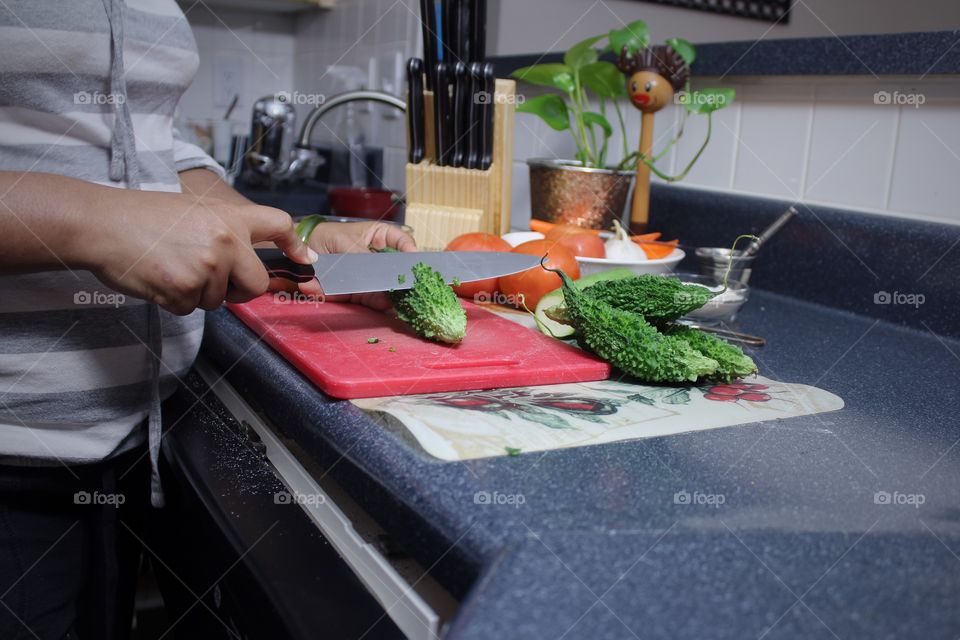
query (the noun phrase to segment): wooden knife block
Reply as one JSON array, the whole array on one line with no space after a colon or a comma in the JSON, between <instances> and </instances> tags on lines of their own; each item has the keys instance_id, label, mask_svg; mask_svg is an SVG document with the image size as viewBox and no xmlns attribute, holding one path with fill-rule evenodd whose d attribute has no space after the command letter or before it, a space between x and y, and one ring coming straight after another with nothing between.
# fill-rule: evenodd
<instances>
[{"instance_id":1,"label":"wooden knife block","mask_svg":"<svg viewBox=\"0 0 960 640\"><path fill-rule=\"evenodd\" d=\"M494 100L494 122L492 164L486 171L436 165L435 158L433 107L433 92L424 91L425 156L419 164L406 163L406 206L405 223L414 229L414 237L421 251L442 250L456 236L470 232L486 232L499 235L510 229L514 122L516 82L512 80L496 79Z\"/></svg>"}]
</instances>

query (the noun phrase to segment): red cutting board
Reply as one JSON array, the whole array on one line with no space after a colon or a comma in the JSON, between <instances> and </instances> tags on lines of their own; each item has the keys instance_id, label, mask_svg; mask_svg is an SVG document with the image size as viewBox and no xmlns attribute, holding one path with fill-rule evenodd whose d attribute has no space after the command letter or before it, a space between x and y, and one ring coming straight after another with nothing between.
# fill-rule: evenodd
<instances>
[{"instance_id":1,"label":"red cutting board","mask_svg":"<svg viewBox=\"0 0 960 640\"><path fill-rule=\"evenodd\" d=\"M470 302L461 301L467 313L468 327L465 339L457 346L442 345L421 339L393 315L353 304L337 303L312 304L269 293L247 303L229 305L230 310L323 391L332 396L343 399L605 380L611 372L608 364L581 350L489 312ZM368 344L368 338L380 338L377 344Z\"/></svg>"}]
</instances>

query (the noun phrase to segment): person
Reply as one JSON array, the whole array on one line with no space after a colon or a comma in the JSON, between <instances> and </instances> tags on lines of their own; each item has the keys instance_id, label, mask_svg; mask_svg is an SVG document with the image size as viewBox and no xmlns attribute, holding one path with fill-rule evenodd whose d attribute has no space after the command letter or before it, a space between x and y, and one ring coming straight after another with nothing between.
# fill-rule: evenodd
<instances>
[{"instance_id":1,"label":"person","mask_svg":"<svg viewBox=\"0 0 960 640\"><path fill-rule=\"evenodd\" d=\"M162 487L158 473L161 404L196 358L203 331L203 310L217 309L224 301L244 302L268 290L269 278L251 247L258 242L272 242L296 262L311 263L315 252L367 251L369 246L415 250L414 240L391 224L319 224L305 245L286 212L253 204L224 183L222 169L199 148L182 140L173 126L174 109L198 68L193 32L174 0L5 0L0 15L0 306L0 638L103 639L128 637L143 521L150 502L162 507ZM364 296L353 301L383 307L385 296ZM306 293L321 293L315 284L303 286Z\"/></svg>"}]
</instances>

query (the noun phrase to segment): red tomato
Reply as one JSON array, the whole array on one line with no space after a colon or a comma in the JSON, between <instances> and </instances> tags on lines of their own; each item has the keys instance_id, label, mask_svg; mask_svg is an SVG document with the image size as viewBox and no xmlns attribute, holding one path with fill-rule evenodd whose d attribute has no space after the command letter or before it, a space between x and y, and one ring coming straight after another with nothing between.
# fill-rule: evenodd
<instances>
[{"instance_id":1,"label":"red tomato","mask_svg":"<svg viewBox=\"0 0 960 640\"><path fill-rule=\"evenodd\" d=\"M500 293L513 297L516 305L521 308L525 306L532 311L544 295L558 288L561 284L560 277L537 266L526 271L500 278ZM579 266L574 256L567 248L552 241L544 239L526 242L514 248L512 252L538 256L549 255L545 265L554 268L559 268L569 277L575 281L580 275Z\"/></svg>"},{"instance_id":2,"label":"red tomato","mask_svg":"<svg viewBox=\"0 0 960 640\"><path fill-rule=\"evenodd\" d=\"M508 252L512 250L512 246L497 235L479 232L462 234L451 241L444 250L449 251L499 251ZM489 300L498 288L498 278L493 278L461 284L453 289L459 296L476 300L481 293Z\"/></svg>"},{"instance_id":3,"label":"red tomato","mask_svg":"<svg viewBox=\"0 0 960 640\"><path fill-rule=\"evenodd\" d=\"M556 240L557 244L561 245L569 249L574 256L578 256L594 258L605 258L605 246L603 240L599 236L585 233L568 233Z\"/></svg>"}]
</instances>

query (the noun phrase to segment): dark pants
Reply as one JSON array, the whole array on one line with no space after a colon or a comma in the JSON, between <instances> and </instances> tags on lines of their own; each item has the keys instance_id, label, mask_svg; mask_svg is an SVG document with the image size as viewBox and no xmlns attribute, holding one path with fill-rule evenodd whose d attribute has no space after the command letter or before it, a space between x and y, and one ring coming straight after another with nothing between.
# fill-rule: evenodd
<instances>
[{"instance_id":1,"label":"dark pants","mask_svg":"<svg viewBox=\"0 0 960 640\"><path fill-rule=\"evenodd\" d=\"M144 449L137 449L100 464L48 467L22 467L0 466L0 636L3 640L26 639L112 640L129 638L137 576L146 518L149 514L149 461Z\"/></svg>"}]
</instances>

